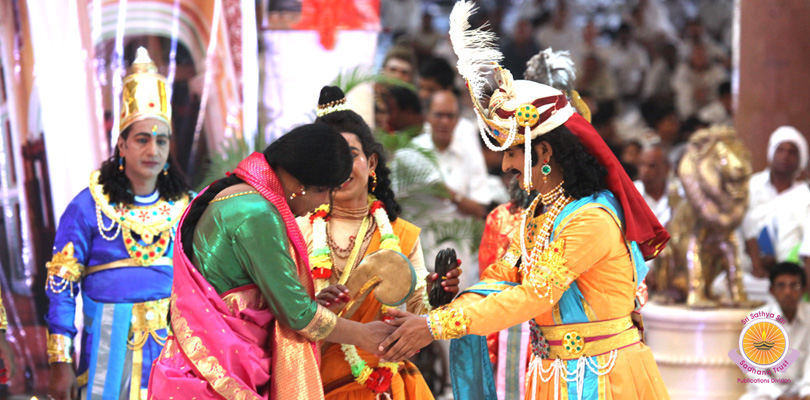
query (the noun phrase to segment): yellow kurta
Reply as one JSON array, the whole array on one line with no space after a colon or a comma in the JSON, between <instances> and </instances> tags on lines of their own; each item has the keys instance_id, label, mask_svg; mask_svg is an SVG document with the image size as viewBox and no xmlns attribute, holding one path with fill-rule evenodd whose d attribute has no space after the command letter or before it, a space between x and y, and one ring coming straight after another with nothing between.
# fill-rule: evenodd
<instances>
[{"instance_id":1,"label":"yellow kurta","mask_svg":"<svg viewBox=\"0 0 810 400\"><path fill-rule=\"evenodd\" d=\"M376 394L355 382L344 354L339 344L327 344L322 348L321 369L321 376L324 386L325 398L329 400L375 400ZM429 400L434 398L418 369L409 361L399 362L398 373L393 377L390 391L393 400ZM419 239L419 228L400 218L392 223L392 229L399 239L402 253L406 254L417 272L417 279L424 281L426 273L424 269L424 260ZM332 235L340 246L348 243L348 238L355 233L360 224L359 220L333 215L329 222ZM364 323L382 319L381 303L370 293L365 300L349 319ZM420 314L428 311L428 306L425 301L425 285L416 289L411 297L406 301L408 311ZM373 224L368 229L374 229L374 233L365 241L362 248L363 254L367 255L379 250L380 238L380 231ZM312 245L312 229L308 219L300 218L298 222L310 250ZM346 259L334 257L335 264L330 284L337 284L341 272L345 267ZM379 362L379 358L358 348L357 353L371 368L376 367Z\"/></svg>"},{"instance_id":2,"label":"yellow kurta","mask_svg":"<svg viewBox=\"0 0 810 400\"><path fill-rule=\"evenodd\" d=\"M484 336L533 319L541 328L560 325L561 320L558 302L565 290L554 285L546 296L547 287L537 287L537 276L531 281L532 275L556 269L563 270L569 278L566 285L575 279L583 296L583 304L590 321L602 321L627 317L634 309L635 288L634 267L620 227L609 212L601 208L583 206L563 220L546 252L561 251L562 265L552 265L548 262L540 262L528 271L528 276L524 276L515 265L521 253L519 231L515 236L506 255L483 272L482 281L508 281L520 284L483 298L479 295L470 293L461 296L449 306L461 311L467 319L467 333ZM599 399L646 399L669 398L650 349L641 342L617 349L614 365L607 374L599 378ZM554 379L548 380L549 372L526 375L527 398L555 399ZM526 243L529 252L534 234L530 227L542 226L542 215L529 223L530 231ZM609 361L609 353L592 357L593 361L605 366ZM537 360L542 370L547 372L552 366L553 359ZM567 400L567 386L564 382L559 385L559 398Z\"/></svg>"}]
</instances>

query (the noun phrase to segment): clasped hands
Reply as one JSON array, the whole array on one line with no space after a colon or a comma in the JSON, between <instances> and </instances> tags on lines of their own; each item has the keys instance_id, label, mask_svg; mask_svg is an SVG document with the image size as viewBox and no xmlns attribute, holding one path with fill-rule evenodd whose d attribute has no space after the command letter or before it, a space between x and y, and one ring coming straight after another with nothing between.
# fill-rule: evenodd
<instances>
[{"instance_id":1,"label":"clasped hands","mask_svg":"<svg viewBox=\"0 0 810 400\"><path fill-rule=\"evenodd\" d=\"M396 309L389 309L384 317L384 321L376 321L365 324L368 334L360 348L368 351L372 349L377 349L371 352L379 355L382 362L397 362L411 357L423 347L434 340L424 317ZM351 300L348 289L344 285L336 284L323 289L317 296L316 301L336 314ZM448 292L454 295L458 293L459 276L462 272L458 267L447 272L446 278L438 282L439 278L438 273L431 273L426 278L428 292L433 285L439 284Z\"/></svg>"}]
</instances>

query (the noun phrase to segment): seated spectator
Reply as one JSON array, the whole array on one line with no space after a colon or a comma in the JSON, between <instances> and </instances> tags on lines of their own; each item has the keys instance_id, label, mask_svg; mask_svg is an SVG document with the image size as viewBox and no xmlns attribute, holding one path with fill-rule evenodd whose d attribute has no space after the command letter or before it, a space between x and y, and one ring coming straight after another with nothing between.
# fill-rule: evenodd
<instances>
[{"instance_id":1,"label":"seated spectator","mask_svg":"<svg viewBox=\"0 0 810 400\"><path fill-rule=\"evenodd\" d=\"M714 124L734 126L734 121L732 105L731 83L727 81L719 85L717 92L717 98L707 105L700 109L698 116L701 120L709 124Z\"/></svg>"},{"instance_id":2,"label":"seated spectator","mask_svg":"<svg viewBox=\"0 0 810 400\"><path fill-rule=\"evenodd\" d=\"M632 29L629 24L623 23L619 28L617 32L614 44L610 46L608 54L610 54L608 64L616 80L620 97L625 101L635 101L638 97L641 91L646 69L649 69L649 59L646 51L637 41L634 37Z\"/></svg>"},{"instance_id":3,"label":"seated spectator","mask_svg":"<svg viewBox=\"0 0 810 400\"><path fill-rule=\"evenodd\" d=\"M582 64L578 66L576 87L581 93L586 92L590 94L596 102L600 104L616 100L618 96L618 90L616 82L604 60L595 53L591 52L584 56Z\"/></svg>"},{"instance_id":4,"label":"seated spectator","mask_svg":"<svg viewBox=\"0 0 810 400\"><path fill-rule=\"evenodd\" d=\"M669 222L671 215L671 210L668 199L668 191L670 175L670 165L669 160L663 148L659 145L652 145L641 151L639 158L639 180L634 182L636 187L660 222L665 226Z\"/></svg>"},{"instance_id":5,"label":"seated spectator","mask_svg":"<svg viewBox=\"0 0 810 400\"><path fill-rule=\"evenodd\" d=\"M413 83L414 76L414 72L416 68L416 60L414 54L409 48L402 46L394 46L387 52L382 65L381 74L386 77L400 80L407 83Z\"/></svg>"},{"instance_id":6,"label":"seated spectator","mask_svg":"<svg viewBox=\"0 0 810 400\"><path fill-rule=\"evenodd\" d=\"M649 71L646 75L641 95L643 100L647 100L655 98L668 99L674 98L674 94L672 90L671 79L678 64L678 52L677 47L673 44L666 41L655 46L655 50Z\"/></svg>"},{"instance_id":7,"label":"seated spectator","mask_svg":"<svg viewBox=\"0 0 810 400\"><path fill-rule=\"evenodd\" d=\"M779 372L772 371L764 380L761 375L747 374L755 382L747 384L747 391L739 400L777 399L782 400L802 400L810 397L810 335L810 304L801 301L801 296L806 287L806 273L798 264L783 262L775 265L771 270L769 275L770 283L770 292L776 300L753 312L759 311L780 316L788 322L783 324L790 342L790 348L797 350L799 354L798 359L787 368Z\"/></svg>"},{"instance_id":8,"label":"seated spectator","mask_svg":"<svg viewBox=\"0 0 810 400\"><path fill-rule=\"evenodd\" d=\"M522 19L517 22L514 28L511 38L504 40L501 50L503 54L502 66L506 69L512 72L513 76L518 77L522 77L526 69L526 64L529 59L540 51L540 47L536 41L532 38L532 28L530 23L526 19Z\"/></svg>"},{"instance_id":9,"label":"seated spectator","mask_svg":"<svg viewBox=\"0 0 810 400\"><path fill-rule=\"evenodd\" d=\"M544 48L549 47L555 50L567 50L572 52L572 56L578 54L583 45L583 37L580 30L571 23L571 20L566 2L558 2L557 7L552 16L550 23L546 24L536 31L535 42L539 44ZM515 70L510 70L516 78L522 76L522 71L519 75ZM579 59L574 58L574 61L579 64ZM540 50L536 50L531 55L535 54ZM520 71L526 68L524 67Z\"/></svg>"},{"instance_id":10,"label":"seated spectator","mask_svg":"<svg viewBox=\"0 0 810 400\"><path fill-rule=\"evenodd\" d=\"M657 143L663 148L669 159L670 165L676 165L676 160L682 153L684 145L681 135L681 123L675 108L673 105L666 101L652 100L642 104L640 111L649 128L652 128L651 132L646 134L644 140L649 143Z\"/></svg>"},{"instance_id":11,"label":"seated spectator","mask_svg":"<svg viewBox=\"0 0 810 400\"><path fill-rule=\"evenodd\" d=\"M712 102L717 96L716 90L720 84L729 79L725 69L719 64L711 60L705 46L697 44L691 47L691 52L688 62L681 63L677 68L675 74L672 78L672 87L676 97L676 104L679 115L683 119L690 117L703 107Z\"/></svg>"},{"instance_id":12,"label":"seated spectator","mask_svg":"<svg viewBox=\"0 0 810 400\"><path fill-rule=\"evenodd\" d=\"M433 17L428 11L422 12L420 28L413 37L413 44L419 65L428 59L433 55L433 51L436 46L443 37L433 26Z\"/></svg>"},{"instance_id":13,"label":"seated spectator","mask_svg":"<svg viewBox=\"0 0 810 400\"><path fill-rule=\"evenodd\" d=\"M423 104L424 109L428 109L427 105L434 94L439 91L454 91L458 97L454 85L455 79L458 74L446 59L439 57L435 57L426 61L419 69L419 96ZM453 135L458 138L459 143L464 147L464 152L475 153L481 153L482 150L478 125L475 121L460 114ZM431 133L431 124L426 120L423 127L423 132ZM499 190L505 194L505 186Z\"/></svg>"},{"instance_id":14,"label":"seated spectator","mask_svg":"<svg viewBox=\"0 0 810 400\"><path fill-rule=\"evenodd\" d=\"M630 140L626 141L622 147L621 153L619 158L620 162L634 166L639 169L640 156L643 150L642 146L640 142L636 140Z\"/></svg>"},{"instance_id":15,"label":"seated spectator","mask_svg":"<svg viewBox=\"0 0 810 400\"><path fill-rule=\"evenodd\" d=\"M439 91L434 94L430 101L427 114L430 130L414 138L412 143L421 150L409 148L398 151L392 163L393 177L403 176L402 171L411 171L410 175L418 175L421 179L418 187L413 187L411 182L394 182L398 197L420 195L422 203L403 202L403 212L423 228L422 241L426 259L433 260L440 249L444 247L445 238L439 237L429 228L438 224L446 224L471 218L483 221L492 200L491 194L486 185L487 174L482 152L467 153L463 138L455 137L455 127L459 119L459 98L453 91ZM455 248L459 257L469 269L465 268L460 287L466 287L478 281L477 261L466 242L462 243L451 242L447 246ZM422 189L429 186L438 186L441 191L426 191ZM424 152L430 153L434 159L430 159Z\"/></svg>"},{"instance_id":16,"label":"seated spectator","mask_svg":"<svg viewBox=\"0 0 810 400\"><path fill-rule=\"evenodd\" d=\"M706 32L703 22L698 16L688 21L684 27L681 47L680 52L682 58L688 58L695 46L701 46L706 49L707 55L712 62L718 62L726 68L730 67L730 59L727 54L727 51Z\"/></svg>"},{"instance_id":17,"label":"seated spectator","mask_svg":"<svg viewBox=\"0 0 810 400\"><path fill-rule=\"evenodd\" d=\"M747 252L751 259L753 276L761 278L766 278L774 264L786 261L800 263L800 248L810 249L810 231L806 224L810 211L810 189L806 183L798 180L799 171L806 169L808 162L808 146L805 138L799 131L792 127L783 126L775 130L770 137L767 156L768 168L752 175L749 184L749 207L742 224L742 230Z\"/></svg>"},{"instance_id":18,"label":"seated spectator","mask_svg":"<svg viewBox=\"0 0 810 400\"><path fill-rule=\"evenodd\" d=\"M452 90L457 73L446 59L439 57L433 57L426 60L419 69L419 81L418 85L419 91L419 98L426 104L435 92L442 90Z\"/></svg>"},{"instance_id":19,"label":"seated spectator","mask_svg":"<svg viewBox=\"0 0 810 400\"><path fill-rule=\"evenodd\" d=\"M422 132L422 127L424 119L422 112L422 106L416 93L407 87L395 85L391 85L387 87L387 103L388 125L386 130L391 133L405 133L411 136L415 136Z\"/></svg>"}]
</instances>

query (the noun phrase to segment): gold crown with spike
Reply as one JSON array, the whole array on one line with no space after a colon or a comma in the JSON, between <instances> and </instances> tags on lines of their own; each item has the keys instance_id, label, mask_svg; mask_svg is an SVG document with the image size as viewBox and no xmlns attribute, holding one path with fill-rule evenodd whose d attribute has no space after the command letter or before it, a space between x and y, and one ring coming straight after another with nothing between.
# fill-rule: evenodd
<instances>
[{"instance_id":1,"label":"gold crown with spike","mask_svg":"<svg viewBox=\"0 0 810 400\"><path fill-rule=\"evenodd\" d=\"M157 72L157 68L144 47L138 47L136 58L123 82L121 112L121 119L119 133L123 131L135 122L148 118L153 118L163 121L171 128L171 108L166 90L166 78Z\"/></svg>"}]
</instances>

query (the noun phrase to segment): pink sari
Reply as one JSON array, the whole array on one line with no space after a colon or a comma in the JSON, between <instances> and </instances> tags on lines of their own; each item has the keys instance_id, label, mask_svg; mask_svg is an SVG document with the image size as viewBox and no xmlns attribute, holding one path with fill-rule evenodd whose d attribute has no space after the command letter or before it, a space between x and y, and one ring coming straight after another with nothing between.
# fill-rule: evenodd
<instances>
[{"instance_id":1,"label":"pink sari","mask_svg":"<svg viewBox=\"0 0 810 400\"><path fill-rule=\"evenodd\" d=\"M153 365L148 392L149 399L307 399L323 399L323 393L319 370L319 351L317 345L278 323L269 311L262 295L255 285L233 289L220 296L197 270L183 251L179 228L174 251L174 278L171 299L171 324L174 335L169 337L160 356ZM314 290L309 270L305 241L284 198L280 182L261 153L254 153L239 164L234 173L256 189L280 211L286 226L288 236L293 245L293 255L297 262L299 278L312 298Z\"/></svg>"}]
</instances>

